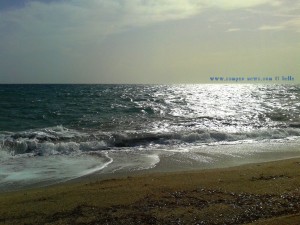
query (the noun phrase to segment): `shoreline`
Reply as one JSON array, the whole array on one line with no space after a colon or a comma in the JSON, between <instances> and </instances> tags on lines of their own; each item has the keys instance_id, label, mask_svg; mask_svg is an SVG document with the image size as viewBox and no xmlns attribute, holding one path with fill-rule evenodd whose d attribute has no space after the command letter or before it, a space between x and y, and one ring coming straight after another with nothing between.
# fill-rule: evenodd
<instances>
[{"instance_id":1,"label":"shoreline","mask_svg":"<svg viewBox=\"0 0 300 225\"><path fill-rule=\"evenodd\" d=\"M239 166L191 171L159 172L126 175L113 178L101 179L96 176L91 176L42 188L38 188L11 192L0 193L0 224L126 224L135 224L139 223L146 224L194 224L202 222L202 224L239 224L243 223L254 224L275 224L278 220L285 224L297 224L300 220L300 162L300 157L289 159L259 163L255 163Z\"/></svg>"},{"instance_id":2,"label":"shoreline","mask_svg":"<svg viewBox=\"0 0 300 225\"><path fill-rule=\"evenodd\" d=\"M197 172L205 170L223 169L249 165L254 164L273 162L292 159L296 158L300 158L300 151L299 153L300 142L295 143L288 143L288 145L284 145L283 143L267 143L271 146L262 145L259 143L253 143L241 145L230 145L210 146L207 152L202 151L196 152L198 151L191 152L195 158L200 157L207 156L212 158L206 162L199 162L199 161L188 157L183 153L179 151L171 155L165 154L159 155L160 161L151 168L136 170L130 170L125 169L114 172L107 172L108 167L100 171L66 181L68 183L75 183L83 181L91 181L95 179L102 180L123 178L129 176L140 176L152 174L184 173L187 172ZM219 152L219 155L208 155L212 152ZM236 149L233 152L232 149ZM254 152L253 149L257 149Z\"/></svg>"},{"instance_id":3,"label":"shoreline","mask_svg":"<svg viewBox=\"0 0 300 225\"><path fill-rule=\"evenodd\" d=\"M297 157L300 157L300 138L291 138L286 140L273 140L258 142L252 142L240 144L225 144L196 146L187 149L181 148L139 150L111 151L95 153L83 152L70 158L68 154L51 155L43 157L20 157L19 160L4 162L4 166L1 171L0 177L2 178L0 186L0 193L9 191L26 190L34 188L43 188L57 184L70 183L75 183L82 181L99 180L129 176L157 173L161 173L188 171L196 171L206 169L224 168L254 163L259 163Z\"/></svg>"},{"instance_id":4,"label":"shoreline","mask_svg":"<svg viewBox=\"0 0 300 225\"><path fill-rule=\"evenodd\" d=\"M220 169L245 165L255 163L261 163L300 157L299 151L300 141L294 142L283 143L252 143L240 145L220 145L207 147L198 149L199 148L192 149L187 152L175 150L167 151L148 151L141 154L133 152L129 154L126 152L118 152L118 157L108 156L115 159L101 170L86 174L65 179L63 178L55 180L47 180L47 173L45 178L42 173L38 171L40 178L27 182L26 177L31 170L23 171L25 178L19 175L19 180L0 186L0 193L19 191L24 191L39 188L45 188L55 185L83 182L93 182L93 180L102 180L123 178L129 176L156 174L188 172L215 169ZM156 160L159 158L158 163L151 161L152 159ZM55 158L51 158L51 162L55 163ZM139 158L140 155L145 158ZM84 165L83 161L80 165ZM64 167L62 166L62 172Z\"/></svg>"}]
</instances>

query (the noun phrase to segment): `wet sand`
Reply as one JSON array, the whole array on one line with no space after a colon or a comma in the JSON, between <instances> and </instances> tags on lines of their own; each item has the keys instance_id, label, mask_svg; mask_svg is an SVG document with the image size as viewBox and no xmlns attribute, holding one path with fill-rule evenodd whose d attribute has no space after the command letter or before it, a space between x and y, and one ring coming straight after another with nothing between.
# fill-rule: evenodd
<instances>
[{"instance_id":1,"label":"wet sand","mask_svg":"<svg viewBox=\"0 0 300 225\"><path fill-rule=\"evenodd\" d=\"M94 176L77 182L65 183L49 187L0 194L0 224L127 224L238 224L300 224L300 158L279 161L250 164L236 167L183 172L156 173L104 179L100 177Z\"/></svg>"}]
</instances>

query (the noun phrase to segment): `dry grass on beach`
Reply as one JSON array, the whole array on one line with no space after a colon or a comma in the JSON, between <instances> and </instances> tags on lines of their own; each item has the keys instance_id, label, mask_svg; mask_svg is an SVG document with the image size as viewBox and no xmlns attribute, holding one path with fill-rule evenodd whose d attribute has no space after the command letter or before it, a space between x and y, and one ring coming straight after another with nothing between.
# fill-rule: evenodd
<instances>
[{"instance_id":1,"label":"dry grass on beach","mask_svg":"<svg viewBox=\"0 0 300 225\"><path fill-rule=\"evenodd\" d=\"M207 224L255 224L259 225L266 224L272 225L281 224L300 224L300 158L280 161L247 165L223 169L204 170L195 172L181 172L161 174L152 174L99 181L95 178L89 182L70 184L62 184L47 188L8 193L1 193L0 198L0 224L90 224Z\"/></svg>"}]
</instances>

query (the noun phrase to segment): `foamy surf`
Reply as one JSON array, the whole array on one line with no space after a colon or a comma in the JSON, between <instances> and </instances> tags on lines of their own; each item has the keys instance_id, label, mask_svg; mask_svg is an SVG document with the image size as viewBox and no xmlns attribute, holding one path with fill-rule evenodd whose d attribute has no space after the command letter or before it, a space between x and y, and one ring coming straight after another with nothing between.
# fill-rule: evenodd
<instances>
[{"instance_id":1,"label":"foamy surf","mask_svg":"<svg viewBox=\"0 0 300 225\"><path fill-rule=\"evenodd\" d=\"M0 175L0 191L14 190L31 187L39 187L53 184L73 179L99 171L108 166L113 160L104 153L95 153L91 155L89 154L67 155L55 155L40 157L34 157L30 156L24 157L11 157L7 160L1 162Z\"/></svg>"},{"instance_id":2,"label":"foamy surf","mask_svg":"<svg viewBox=\"0 0 300 225\"><path fill-rule=\"evenodd\" d=\"M161 171L188 170L193 169L213 168L231 166L247 163L274 160L299 156L300 142L299 136L287 139L278 139L266 141L247 142L236 144L226 144L222 143L211 145L174 145L167 148L147 148L143 147L129 148L130 147L95 151L94 149L90 151L61 151L60 154L37 155L30 153L11 155L1 150L0 171L0 191L16 190L24 188L44 186L66 181L91 174L107 174L127 174L136 171L148 171L146 170ZM67 149L71 150L68 145Z\"/></svg>"}]
</instances>

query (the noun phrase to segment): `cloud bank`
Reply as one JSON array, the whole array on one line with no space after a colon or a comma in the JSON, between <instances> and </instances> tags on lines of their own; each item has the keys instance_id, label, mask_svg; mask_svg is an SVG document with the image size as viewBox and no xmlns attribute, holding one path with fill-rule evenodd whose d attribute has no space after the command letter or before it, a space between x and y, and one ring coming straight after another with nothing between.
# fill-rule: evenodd
<instances>
[{"instance_id":1,"label":"cloud bank","mask_svg":"<svg viewBox=\"0 0 300 225\"><path fill-rule=\"evenodd\" d=\"M22 8L0 12L0 29L2 34L4 33L8 36L13 35L19 32L26 35L39 36L44 35L48 37L57 35L77 37L83 39L97 36L101 38L106 35L126 30L130 28L138 27L165 21L183 19L196 15L209 8L217 8L225 10L232 10L255 7L262 5L269 5L273 7L280 5L280 1L268 0L216 0L212 1L206 0L147 0L87 0L83 1L77 0L71 0L69 1L54 1L46 3L39 1L30 1Z\"/></svg>"},{"instance_id":2,"label":"cloud bank","mask_svg":"<svg viewBox=\"0 0 300 225\"><path fill-rule=\"evenodd\" d=\"M260 8L270 13L283 9L287 10L282 14L288 14L291 10L295 10L295 3L291 1L275 0L172 0L71 0L60 1L50 0L37 1L31 0L21 7L0 10L0 78L5 74L18 74L22 73L26 74L35 72L33 66L38 70L48 70L52 73L62 73L68 70L67 67L78 67L84 55L88 56L89 52L101 52L101 44L112 36L138 29L150 27L153 25L188 19L204 14L209 11L220 12L224 14L232 12ZM277 23L262 23L257 26L257 31L284 30L299 31L300 23L296 12L294 17L281 20ZM231 33L241 32L247 24L233 24L233 27L224 28L224 32ZM17 62L18 68L13 67ZM296 8L300 9L299 3Z\"/></svg>"}]
</instances>

